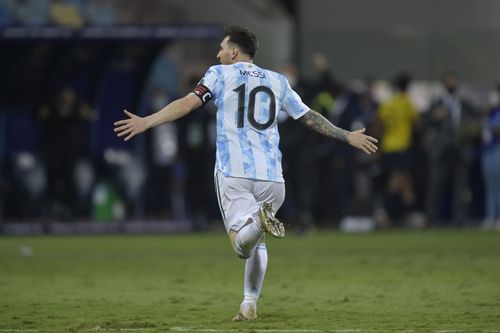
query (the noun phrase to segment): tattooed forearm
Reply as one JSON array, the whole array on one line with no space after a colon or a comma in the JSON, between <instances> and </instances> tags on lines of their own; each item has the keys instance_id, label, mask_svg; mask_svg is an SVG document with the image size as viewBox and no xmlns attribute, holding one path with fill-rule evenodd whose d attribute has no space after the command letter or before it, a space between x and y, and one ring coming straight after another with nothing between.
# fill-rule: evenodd
<instances>
[{"instance_id":1,"label":"tattooed forearm","mask_svg":"<svg viewBox=\"0 0 500 333\"><path fill-rule=\"evenodd\" d=\"M319 113L313 110L309 110L306 114L298 119L309 128L314 130L323 135L334 138L339 139L343 141L347 141L347 137L349 132L345 130L335 126Z\"/></svg>"}]
</instances>

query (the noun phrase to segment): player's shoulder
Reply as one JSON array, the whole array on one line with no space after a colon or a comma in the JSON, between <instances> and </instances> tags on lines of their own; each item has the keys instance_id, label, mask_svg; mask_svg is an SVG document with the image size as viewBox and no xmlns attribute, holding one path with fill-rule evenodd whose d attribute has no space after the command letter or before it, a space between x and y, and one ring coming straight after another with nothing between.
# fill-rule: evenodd
<instances>
[{"instance_id":1,"label":"player's shoulder","mask_svg":"<svg viewBox=\"0 0 500 333\"><path fill-rule=\"evenodd\" d=\"M207 70L207 72L212 72L218 75L220 75L222 72L222 66L225 66L223 65L217 64L219 65L214 65L210 66Z\"/></svg>"},{"instance_id":2,"label":"player's shoulder","mask_svg":"<svg viewBox=\"0 0 500 333\"><path fill-rule=\"evenodd\" d=\"M235 72L235 64L216 64L218 65L213 65L208 68L207 73L211 73L219 77L223 77L229 75L230 75Z\"/></svg>"},{"instance_id":3,"label":"player's shoulder","mask_svg":"<svg viewBox=\"0 0 500 333\"><path fill-rule=\"evenodd\" d=\"M278 72L274 71L273 70L262 67L256 65L254 66L262 71L266 72L269 75L267 76L273 77L281 81L286 81L286 77L282 74Z\"/></svg>"}]
</instances>

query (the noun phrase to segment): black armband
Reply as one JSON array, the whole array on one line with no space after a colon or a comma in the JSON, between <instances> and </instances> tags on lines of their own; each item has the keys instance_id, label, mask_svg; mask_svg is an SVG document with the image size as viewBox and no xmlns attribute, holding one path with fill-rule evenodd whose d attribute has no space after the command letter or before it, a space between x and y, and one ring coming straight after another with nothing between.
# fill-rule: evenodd
<instances>
[{"instance_id":1,"label":"black armband","mask_svg":"<svg viewBox=\"0 0 500 333\"><path fill-rule=\"evenodd\" d=\"M210 101L212 98L212 94L210 90L204 85L200 83L196 87L193 91L194 94L199 97L203 104L203 105Z\"/></svg>"}]
</instances>

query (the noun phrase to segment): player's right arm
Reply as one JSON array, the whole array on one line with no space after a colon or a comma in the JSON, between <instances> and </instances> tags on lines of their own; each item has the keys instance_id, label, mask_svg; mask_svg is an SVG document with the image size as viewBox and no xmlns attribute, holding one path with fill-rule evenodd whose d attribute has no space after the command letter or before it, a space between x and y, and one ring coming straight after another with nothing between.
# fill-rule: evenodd
<instances>
[{"instance_id":1,"label":"player's right arm","mask_svg":"<svg viewBox=\"0 0 500 333\"><path fill-rule=\"evenodd\" d=\"M185 116L193 110L199 108L203 103L199 97L192 93L190 93L184 97L173 101L157 112L145 117L140 117L126 110L123 112L130 118L117 121L114 124L114 132L116 132L118 137L122 137L125 136L124 140L127 141L136 135L141 133L151 128L163 123L170 122Z\"/></svg>"},{"instance_id":2,"label":"player's right arm","mask_svg":"<svg viewBox=\"0 0 500 333\"><path fill-rule=\"evenodd\" d=\"M290 86L287 80L285 78L286 90L283 102L283 107L293 119L297 119L307 127L325 136L347 142L350 145L363 151L368 154L376 152L377 148L376 143L379 142L375 138L363 134L365 130L364 128L356 131L348 131L334 125L319 113L308 108L302 101L300 97Z\"/></svg>"},{"instance_id":3,"label":"player's right arm","mask_svg":"<svg viewBox=\"0 0 500 333\"><path fill-rule=\"evenodd\" d=\"M365 128L354 131L348 131L334 125L319 113L313 110L310 110L301 117L297 119L309 128L325 136L347 142L350 145L363 151L368 154L376 153L377 148L376 144L378 140L370 136L363 134L365 132Z\"/></svg>"}]
</instances>

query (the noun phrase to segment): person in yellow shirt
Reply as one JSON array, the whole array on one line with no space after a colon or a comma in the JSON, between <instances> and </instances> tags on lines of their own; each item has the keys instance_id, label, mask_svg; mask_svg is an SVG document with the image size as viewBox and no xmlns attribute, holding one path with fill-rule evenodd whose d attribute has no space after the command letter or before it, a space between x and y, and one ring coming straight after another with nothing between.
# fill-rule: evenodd
<instances>
[{"instance_id":1,"label":"person in yellow shirt","mask_svg":"<svg viewBox=\"0 0 500 333\"><path fill-rule=\"evenodd\" d=\"M415 209L415 195L412 180L410 173L410 149L412 145L412 141L413 133L419 119L419 115L407 92L412 78L406 73L400 73L393 82L395 93L392 97L380 106L378 112L378 116L381 129L381 144L382 164L385 175L384 215L384 218L380 221L382 225L398 221L404 218Z\"/></svg>"}]
</instances>

